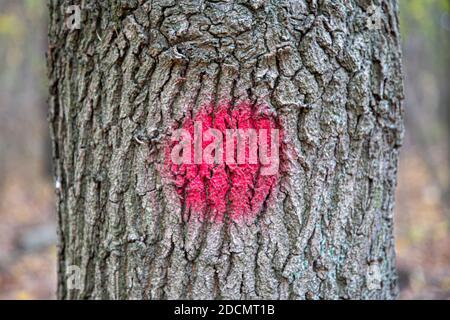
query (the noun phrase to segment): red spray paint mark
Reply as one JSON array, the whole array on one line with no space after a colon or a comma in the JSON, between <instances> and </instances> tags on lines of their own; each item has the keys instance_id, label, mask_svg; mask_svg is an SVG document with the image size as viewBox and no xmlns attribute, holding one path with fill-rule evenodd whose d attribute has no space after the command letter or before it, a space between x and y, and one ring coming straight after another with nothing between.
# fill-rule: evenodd
<instances>
[{"instance_id":1,"label":"red spray paint mark","mask_svg":"<svg viewBox=\"0 0 450 320\"><path fill-rule=\"evenodd\" d=\"M267 130L268 153L270 156L271 138L270 133L272 129L280 129L275 120L267 111L265 106L243 102L233 107L228 103L221 103L215 108L213 104L204 106L195 117L187 118L181 127L193 137L195 133L195 123L202 123L202 135L210 128L219 130L223 136L223 151L221 163L206 164L203 160L200 164L195 162L194 137L192 140L192 152L190 156L191 163L175 164L171 158L171 153L174 147L179 141L170 141L166 143L164 173L174 184L183 206L183 217L185 221L194 218L222 222L227 214L234 221L248 220L256 217L273 197L276 185L279 178L278 170L274 174L266 175L261 174L268 164L263 165L258 156L257 163L229 163L226 158L227 151L226 136L226 129L254 129L259 132L261 128ZM211 142L204 138L201 143L203 152ZM246 159L249 159L249 145L246 145L245 152ZM237 143L234 143L233 154L237 156ZM279 145L275 146L279 149Z\"/></svg>"}]
</instances>

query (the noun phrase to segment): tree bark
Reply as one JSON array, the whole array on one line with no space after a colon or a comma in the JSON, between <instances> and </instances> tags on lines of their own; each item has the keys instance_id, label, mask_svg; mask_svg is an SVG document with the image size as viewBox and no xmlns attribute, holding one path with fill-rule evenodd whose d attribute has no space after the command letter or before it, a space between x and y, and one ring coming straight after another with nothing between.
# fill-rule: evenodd
<instances>
[{"instance_id":1,"label":"tree bark","mask_svg":"<svg viewBox=\"0 0 450 320\"><path fill-rule=\"evenodd\" d=\"M50 17L48 63L50 84L49 118L53 143L59 229L59 299L393 299L397 296L393 226L393 211L399 149L403 134L403 94L400 44L396 0L242 0L220 1L188 0L80 1L82 16L80 30L70 30L64 25L65 11L70 1L49 0ZM284 152L284 170L279 178L275 202L265 206L252 223L186 221L181 218L183 206L170 183L166 183L157 167L165 156L160 140L142 139L157 134L162 139L168 136L174 122L181 123L190 112L196 113L203 104L223 99L267 104L283 128L283 143L290 146ZM73 265L81 270L82 288L74 289L68 285L68 273ZM380 8L380 29L369 26L372 4Z\"/></svg>"}]
</instances>

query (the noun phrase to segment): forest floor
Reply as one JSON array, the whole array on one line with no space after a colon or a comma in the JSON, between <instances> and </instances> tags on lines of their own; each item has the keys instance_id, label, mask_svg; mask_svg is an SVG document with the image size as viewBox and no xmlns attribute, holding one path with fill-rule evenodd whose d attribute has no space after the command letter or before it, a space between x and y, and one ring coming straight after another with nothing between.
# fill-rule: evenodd
<instances>
[{"instance_id":1,"label":"forest floor","mask_svg":"<svg viewBox=\"0 0 450 320\"><path fill-rule=\"evenodd\" d=\"M444 188L434 181L430 169L438 172L443 181L447 184L448 170L446 161L438 161L438 168L430 168L424 162L417 149L410 148L402 150L396 199L395 220L397 261L401 292L400 299L450 299L450 223L449 200L445 193Z\"/></svg>"}]
</instances>

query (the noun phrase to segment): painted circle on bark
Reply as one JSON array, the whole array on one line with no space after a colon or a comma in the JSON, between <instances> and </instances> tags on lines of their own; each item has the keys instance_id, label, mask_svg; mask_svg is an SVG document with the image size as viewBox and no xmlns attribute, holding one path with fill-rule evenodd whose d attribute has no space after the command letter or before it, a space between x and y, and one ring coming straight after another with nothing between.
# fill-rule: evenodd
<instances>
[{"instance_id":1,"label":"painted circle on bark","mask_svg":"<svg viewBox=\"0 0 450 320\"><path fill-rule=\"evenodd\" d=\"M240 221L254 218L273 200L279 176L281 153L280 143L282 132L276 120L264 105L255 105L244 101L233 106L228 102L203 106L195 116L187 117L179 128L174 128L171 139L165 145L164 175L174 184L183 207L183 219L186 221L193 218L221 222L228 216L232 221Z\"/></svg>"}]
</instances>

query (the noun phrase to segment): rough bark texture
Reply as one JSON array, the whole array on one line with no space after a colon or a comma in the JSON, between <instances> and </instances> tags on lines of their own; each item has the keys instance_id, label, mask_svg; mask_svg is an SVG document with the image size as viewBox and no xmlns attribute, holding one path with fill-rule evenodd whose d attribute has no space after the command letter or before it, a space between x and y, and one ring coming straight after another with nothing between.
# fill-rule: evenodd
<instances>
[{"instance_id":1,"label":"rough bark texture","mask_svg":"<svg viewBox=\"0 0 450 320\"><path fill-rule=\"evenodd\" d=\"M223 1L185 0L83 1L81 29L70 31L64 25L64 10L72 1L50 0L50 16L48 61L50 82L50 119L53 141L59 225L59 298L72 299L124 298L129 299L391 299L397 297L393 227L393 211L398 155L403 133L401 57L396 0L245 0ZM289 145L284 156L286 169L279 181L276 202L265 207L256 220L248 223L181 221L182 207L172 185L164 181L156 167L163 158L160 140L169 134L174 121L181 123L188 112L198 110L202 104L221 98L267 103L285 130L284 142ZM73 265L81 267L84 284L82 290L68 290L66 270ZM381 29L367 28L371 3L381 7ZM160 139L152 139L157 131Z\"/></svg>"}]
</instances>

